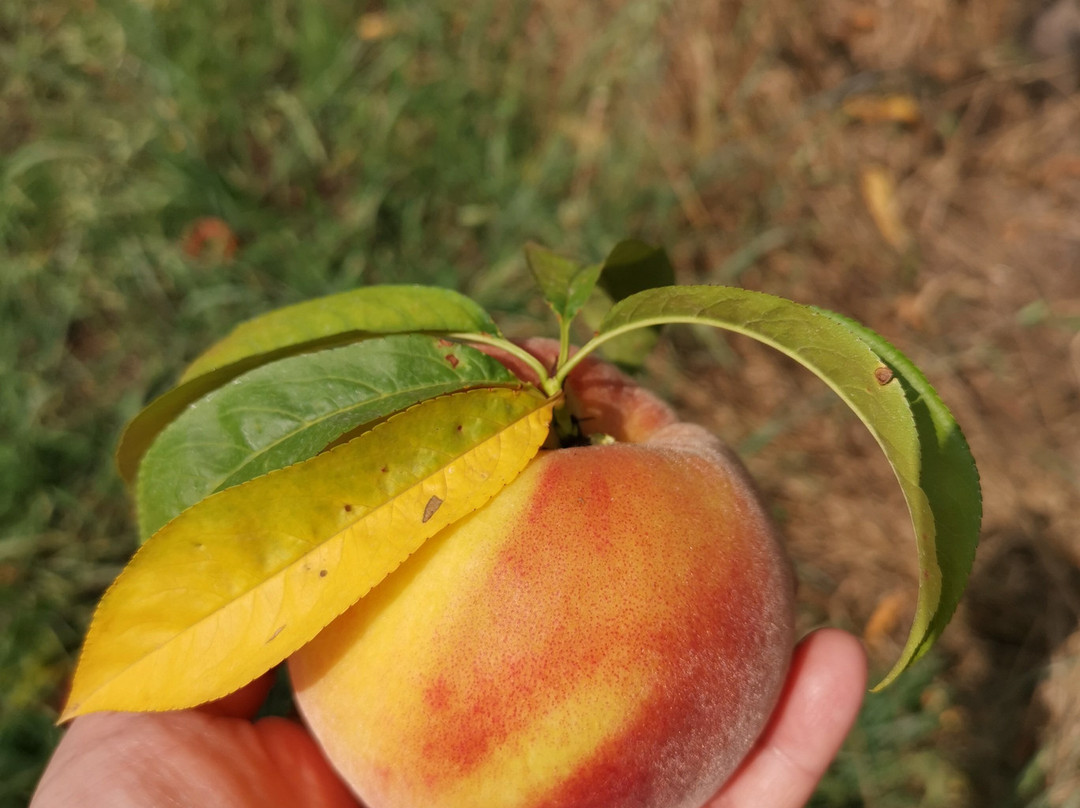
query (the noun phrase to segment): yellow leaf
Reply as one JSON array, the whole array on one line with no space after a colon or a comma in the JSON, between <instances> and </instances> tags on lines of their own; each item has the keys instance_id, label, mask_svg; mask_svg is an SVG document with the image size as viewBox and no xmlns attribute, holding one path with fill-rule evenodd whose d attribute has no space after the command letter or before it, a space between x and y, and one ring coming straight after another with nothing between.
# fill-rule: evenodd
<instances>
[{"instance_id":1,"label":"yellow leaf","mask_svg":"<svg viewBox=\"0 0 1080 808\"><path fill-rule=\"evenodd\" d=\"M921 111L918 101L912 96L904 94L894 94L882 96L859 95L848 98L843 104L843 111L849 116L857 120L868 123L879 123L883 122L907 124L917 124L921 118Z\"/></svg>"},{"instance_id":2,"label":"yellow leaf","mask_svg":"<svg viewBox=\"0 0 1080 808\"><path fill-rule=\"evenodd\" d=\"M863 640L870 650L876 651L887 645L896 631L906 620L910 624L915 607L914 600L907 590L890 592L879 601L864 627Z\"/></svg>"},{"instance_id":3,"label":"yellow leaf","mask_svg":"<svg viewBox=\"0 0 1080 808\"><path fill-rule=\"evenodd\" d=\"M888 244L901 253L911 246L911 236L903 224L899 204L896 197L896 188L891 172L883 166L877 165L863 167L860 177L860 185L864 201L879 231Z\"/></svg>"},{"instance_id":4,"label":"yellow leaf","mask_svg":"<svg viewBox=\"0 0 1080 808\"><path fill-rule=\"evenodd\" d=\"M356 33L361 40L366 42L384 39L397 34L398 26L386 12L378 11L362 14L356 23Z\"/></svg>"},{"instance_id":5,"label":"yellow leaf","mask_svg":"<svg viewBox=\"0 0 1080 808\"><path fill-rule=\"evenodd\" d=\"M363 596L432 535L481 506L521 472L546 439L554 402L529 389L485 388L433 398L404 411L349 442L309 460L225 490L196 504L163 527L141 548L102 599L88 633L61 722L97 710L164 710L188 707L222 696L249 682L312 639L327 624Z\"/></svg>"}]
</instances>

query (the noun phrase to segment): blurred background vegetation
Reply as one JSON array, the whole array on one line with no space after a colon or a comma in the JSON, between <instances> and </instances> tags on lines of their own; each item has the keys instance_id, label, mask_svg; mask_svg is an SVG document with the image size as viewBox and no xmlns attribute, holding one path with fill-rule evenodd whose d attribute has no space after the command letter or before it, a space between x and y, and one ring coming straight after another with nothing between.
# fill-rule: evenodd
<instances>
[{"instance_id":1,"label":"blurred background vegetation","mask_svg":"<svg viewBox=\"0 0 1080 808\"><path fill-rule=\"evenodd\" d=\"M375 282L418 282L458 288L488 305L511 335L551 328L530 290L520 247L528 238L593 261L628 235L668 246L682 282L736 283L842 311L885 334L923 367L964 426L982 470L986 496L985 536L967 600L935 652L886 693L869 696L859 722L813 806L1080 806L1080 532L1077 514L1080 405L1080 98L1077 79L1080 10L1074 1L1023 4L996 0L592 0L373 2L274 0L14 0L0 4L0 808L23 805L60 731L52 723L93 605L135 547L134 522L110 457L121 426L201 349L237 321L282 304ZM672 329L641 371L651 386L741 449L781 519L800 572L804 628L827 622L861 633L879 671L898 652L914 602L915 554L900 493L872 440L818 382L766 348L706 331Z\"/></svg>"}]
</instances>

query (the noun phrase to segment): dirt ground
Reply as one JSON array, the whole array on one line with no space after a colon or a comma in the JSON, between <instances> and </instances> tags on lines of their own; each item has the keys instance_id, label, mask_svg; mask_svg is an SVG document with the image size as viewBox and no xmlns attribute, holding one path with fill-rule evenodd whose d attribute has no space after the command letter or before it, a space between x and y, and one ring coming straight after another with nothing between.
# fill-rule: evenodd
<instances>
[{"instance_id":1,"label":"dirt ground","mask_svg":"<svg viewBox=\"0 0 1080 808\"><path fill-rule=\"evenodd\" d=\"M1080 95L1076 93L1080 8L1073 5L936 0L824 0L813 5L772 0L758 3L680 4L665 17L665 34L674 57L653 98L637 100L661 156L671 147L664 171L680 198L685 237L673 247L682 282L732 281L844 312L870 325L902 348L923 368L963 426L981 470L985 503L984 533L968 596L942 641L954 706L943 716L942 743L969 780L967 805L1000 805L1037 752L1051 803L1076 806L1080 787L1080 517L1080 407ZM900 491L868 434L824 395L819 383L765 347L685 332L649 368L682 407L745 449L759 479L779 481L766 492L782 508L811 613L862 632L878 666L889 664L903 641L914 600L915 556ZM574 14L567 12L566 44L572 65Z\"/></svg>"}]
</instances>

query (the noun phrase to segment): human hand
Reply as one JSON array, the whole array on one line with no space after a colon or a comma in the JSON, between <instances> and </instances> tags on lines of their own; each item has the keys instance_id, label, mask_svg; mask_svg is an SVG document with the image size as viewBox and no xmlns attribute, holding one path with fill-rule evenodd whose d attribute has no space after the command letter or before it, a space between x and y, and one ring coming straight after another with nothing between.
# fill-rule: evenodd
<instances>
[{"instance_id":1,"label":"human hand","mask_svg":"<svg viewBox=\"0 0 1080 808\"><path fill-rule=\"evenodd\" d=\"M271 673L227 698L195 709L155 713L96 712L74 720L48 765L31 802L31 808L303 808L359 808L359 804L332 769L312 737L300 724L277 716L251 721L268 692Z\"/></svg>"},{"instance_id":2,"label":"human hand","mask_svg":"<svg viewBox=\"0 0 1080 808\"><path fill-rule=\"evenodd\" d=\"M357 808L359 804L325 761L315 741L299 724L279 717L250 721L268 679L211 708L163 713L98 713L78 718L71 726L47 768L29 808L145 808L150 805L177 808ZM770 723L746 760L707 808L797 808L804 805L847 734L858 712L866 682L866 660L858 640L845 632L826 628L807 637L797 647L785 688Z\"/></svg>"}]
</instances>

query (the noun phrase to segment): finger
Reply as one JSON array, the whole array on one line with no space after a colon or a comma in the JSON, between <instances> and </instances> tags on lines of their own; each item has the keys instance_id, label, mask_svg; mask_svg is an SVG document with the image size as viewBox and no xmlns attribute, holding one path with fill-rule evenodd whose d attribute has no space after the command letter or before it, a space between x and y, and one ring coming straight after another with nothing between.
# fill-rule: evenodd
<instances>
[{"instance_id":1,"label":"finger","mask_svg":"<svg viewBox=\"0 0 1080 808\"><path fill-rule=\"evenodd\" d=\"M273 684L275 676L275 671L271 670L250 683L227 695L213 701L202 704L195 708L200 712L223 717L244 718L253 718L265 701Z\"/></svg>"},{"instance_id":2,"label":"finger","mask_svg":"<svg viewBox=\"0 0 1080 808\"><path fill-rule=\"evenodd\" d=\"M143 808L154 805L187 806L228 806L232 808L357 808L357 803L323 757L314 740L300 725L282 718L266 718L254 724L246 720L214 716L192 710L159 713L97 713L79 717L71 724L38 785L30 808Z\"/></svg>"},{"instance_id":3,"label":"finger","mask_svg":"<svg viewBox=\"0 0 1080 808\"><path fill-rule=\"evenodd\" d=\"M866 657L860 644L854 636L836 629L823 629L808 636L796 649L787 683L769 724L748 757L708 808L799 808L804 805L833 759L856 718L866 686Z\"/></svg>"},{"instance_id":4,"label":"finger","mask_svg":"<svg viewBox=\"0 0 1080 808\"><path fill-rule=\"evenodd\" d=\"M257 721L254 727L264 753L276 764L278 769L287 773L288 805L305 808L316 806L323 808L360 808L359 804L331 767L317 743L306 729L296 722L278 717L269 717Z\"/></svg>"}]
</instances>

